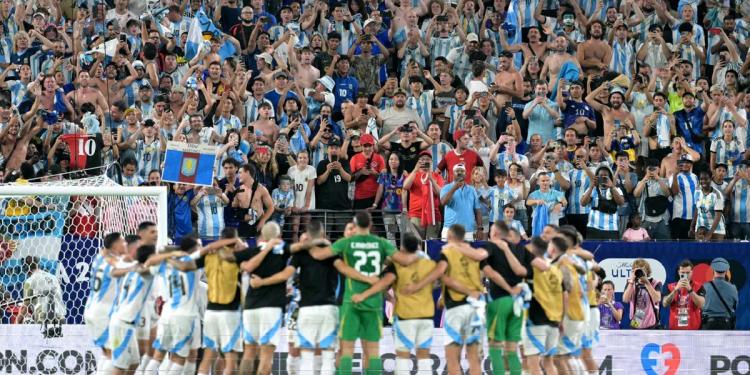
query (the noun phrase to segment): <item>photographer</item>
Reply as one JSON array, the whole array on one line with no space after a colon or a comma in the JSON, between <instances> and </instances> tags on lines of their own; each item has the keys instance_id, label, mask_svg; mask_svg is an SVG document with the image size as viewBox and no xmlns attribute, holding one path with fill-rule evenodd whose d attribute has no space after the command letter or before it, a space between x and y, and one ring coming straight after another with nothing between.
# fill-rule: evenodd
<instances>
[{"instance_id":1,"label":"photographer","mask_svg":"<svg viewBox=\"0 0 750 375\"><path fill-rule=\"evenodd\" d=\"M670 309L669 330L696 330L700 328L701 322L701 308L703 307L705 300L699 293L700 285L692 279L693 263L686 259L681 262L678 269L679 280L667 285L668 294L663 298L662 306Z\"/></svg>"},{"instance_id":2,"label":"photographer","mask_svg":"<svg viewBox=\"0 0 750 375\"><path fill-rule=\"evenodd\" d=\"M640 198L639 211L643 216L643 226L648 232L651 238L657 240L666 240L670 238L669 230L667 227L667 222L669 218L668 206L671 193L668 180L664 178L659 177L660 173L659 161L655 159L648 159L646 163L646 172L643 178L636 186L633 193L636 198Z\"/></svg>"},{"instance_id":3,"label":"photographer","mask_svg":"<svg viewBox=\"0 0 750 375\"><path fill-rule=\"evenodd\" d=\"M659 303L661 300L661 282L651 278L651 269L649 264L644 258L638 258L633 262L631 267L632 271L623 295L623 302L630 304L629 308L630 326L634 329L657 329L660 327L659 316Z\"/></svg>"},{"instance_id":4,"label":"photographer","mask_svg":"<svg viewBox=\"0 0 750 375\"><path fill-rule=\"evenodd\" d=\"M581 198L581 205L587 205L593 203L588 216L588 222L587 239L598 240L615 240L619 239L619 219L617 213L618 207L624 204L625 200L620 189L615 186L611 170L607 167L599 167L596 172L596 176L591 184Z\"/></svg>"},{"instance_id":5,"label":"photographer","mask_svg":"<svg viewBox=\"0 0 750 375\"><path fill-rule=\"evenodd\" d=\"M390 151L398 155L403 164L403 169L407 171L411 171L415 169L418 157L422 150L427 149L432 143L432 139L419 128L415 122L409 122L381 137L378 143L379 148ZM397 132L399 135L400 142L394 142L390 140Z\"/></svg>"}]
</instances>

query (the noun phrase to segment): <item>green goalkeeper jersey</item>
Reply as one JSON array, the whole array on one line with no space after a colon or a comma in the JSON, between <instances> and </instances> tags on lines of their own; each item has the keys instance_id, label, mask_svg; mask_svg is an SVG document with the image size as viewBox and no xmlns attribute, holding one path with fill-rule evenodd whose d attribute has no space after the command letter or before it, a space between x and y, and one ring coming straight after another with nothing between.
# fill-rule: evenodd
<instances>
[{"instance_id":1,"label":"green goalkeeper jersey","mask_svg":"<svg viewBox=\"0 0 750 375\"><path fill-rule=\"evenodd\" d=\"M355 235L348 238L342 238L335 242L332 246L333 253L341 257L349 267L353 268L360 273L366 276L379 276L383 270L386 258L395 253L396 249L388 240L371 234L365 235ZM344 303L351 303L351 296L363 292L370 288L369 284L347 278L345 284L344 299ZM383 300L382 293L378 293L361 302L354 307L361 310L381 310L383 305Z\"/></svg>"}]
</instances>

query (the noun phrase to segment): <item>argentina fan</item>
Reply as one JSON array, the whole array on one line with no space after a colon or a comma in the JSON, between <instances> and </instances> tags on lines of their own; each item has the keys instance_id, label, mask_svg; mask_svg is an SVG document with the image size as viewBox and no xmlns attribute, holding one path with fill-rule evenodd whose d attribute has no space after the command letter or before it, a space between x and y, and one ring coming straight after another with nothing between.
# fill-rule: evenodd
<instances>
[{"instance_id":1,"label":"argentina fan","mask_svg":"<svg viewBox=\"0 0 750 375\"><path fill-rule=\"evenodd\" d=\"M750 0L0 0L0 374L173 375L631 375L750 375L750 57Z\"/></svg>"}]
</instances>

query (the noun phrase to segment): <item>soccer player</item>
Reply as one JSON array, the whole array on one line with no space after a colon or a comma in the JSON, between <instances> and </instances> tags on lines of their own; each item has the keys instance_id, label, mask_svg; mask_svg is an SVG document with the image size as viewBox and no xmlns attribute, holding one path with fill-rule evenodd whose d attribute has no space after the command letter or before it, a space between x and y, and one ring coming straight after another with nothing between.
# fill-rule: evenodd
<instances>
[{"instance_id":1,"label":"soccer player","mask_svg":"<svg viewBox=\"0 0 750 375\"><path fill-rule=\"evenodd\" d=\"M151 359L152 343L155 338L158 316L155 309L156 301L155 291L153 289L148 298L144 312L140 317L140 321L136 322L136 336L138 343L139 351L142 357L138 369L144 371ZM137 239L133 238L129 246L132 251L130 262L135 262L137 250L141 245L150 245L155 247L158 239L158 231L155 222L145 221L139 224L136 235Z\"/></svg>"},{"instance_id":2,"label":"soccer player","mask_svg":"<svg viewBox=\"0 0 750 375\"><path fill-rule=\"evenodd\" d=\"M140 354L138 344L134 339L136 332L136 325L145 311L146 303L150 295L153 282L153 275L157 273L156 269L150 267L175 254L170 253L155 255L155 247L151 245L141 245L137 250L136 259L137 263L131 266L131 270L123 279L117 296L116 307L112 314L109 329L110 333L109 344L112 351L112 361L115 375L134 372L140 361Z\"/></svg>"},{"instance_id":3,"label":"soccer player","mask_svg":"<svg viewBox=\"0 0 750 375\"><path fill-rule=\"evenodd\" d=\"M545 264L541 268L538 264L533 265L532 299L530 303L526 328L526 334L523 338L523 346L529 367L531 375L558 375L552 356L557 352L560 322L563 318L563 290L569 288L570 279L563 279L563 274L559 267L562 257L569 246L568 242L560 237L551 237L549 244L538 237L533 237L530 243L530 249L537 257L545 259ZM540 357L544 370L540 366Z\"/></svg>"},{"instance_id":4,"label":"soccer player","mask_svg":"<svg viewBox=\"0 0 750 375\"><path fill-rule=\"evenodd\" d=\"M514 298L520 291L518 286L528 274L535 262L540 268L544 266L544 261L538 258L521 246L512 245L510 241L510 231L505 222L494 222L490 229L490 241L484 244L483 248L488 251L488 258L482 262L482 269L487 277L492 281L489 290L492 301L488 306L487 313L487 320L489 344L489 354L494 373L505 374L505 361L507 360L509 370L511 375L520 375L522 370L521 362L517 353L517 346L521 339L521 332L523 320L522 314L517 315L514 309Z\"/></svg>"},{"instance_id":5,"label":"soccer player","mask_svg":"<svg viewBox=\"0 0 750 375\"><path fill-rule=\"evenodd\" d=\"M378 293L359 303L354 303L351 299L353 295L369 289L370 284L347 277L345 284L344 300L340 310L340 340L341 356L339 364L339 372L343 375L350 375L352 371L352 357L356 340L360 338L363 349L366 374L382 374L382 363L379 353L379 341L381 337L383 309L383 293ZM317 247L309 250L311 256L318 261L338 255L348 265L364 276L379 276L388 257L405 266L416 260L416 256L396 251L392 244L386 239L370 234L372 219L367 211L358 211L354 217L355 233L351 236L340 239L329 247Z\"/></svg>"},{"instance_id":6,"label":"soccer player","mask_svg":"<svg viewBox=\"0 0 750 375\"><path fill-rule=\"evenodd\" d=\"M448 228L447 243L443 248L437 265L427 278L432 281L440 277L443 284L442 298L446 307L444 325L448 336L445 351L448 373L453 374L461 373L460 360L462 350L466 347L466 353L469 363L469 371L472 375L481 373L481 366L478 347L482 344L481 335L483 312L478 311L477 305L482 298L483 285L480 272L480 262L487 258L487 251L483 249L474 249L468 243L464 242L465 228L459 224L455 224Z\"/></svg>"},{"instance_id":7,"label":"soccer player","mask_svg":"<svg viewBox=\"0 0 750 375\"><path fill-rule=\"evenodd\" d=\"M185 271L204 269L208 287L208 303L204 317L204 328L203 345L205 349L198 373L204 375L211 373L211 368L220 352L224 359L224 374L229 375L234 373L237 367L237 361L242 350L241 332L242 332L240 304L241 300L241 274L240 269L236 262L225 260L222 254L246 249L246 244L238 237L236 228L228 227L222 230L221 239L210 244L191 254L191 260L169 260L170 264L178 269Z\"/></svg>"},{"instance_id":8,"label":"soccer player","mask_svg":"<svg viewBox=\"0 0 750 375\"><path fill-rule=\"evenodd\" d=\"M157 327L157 338L153 345L154 354L146 369L146 373L154 373L158 370L167 353L170 353L171 364L164 366L164 372L181 373L186 361L195 330L195 319L197 315L197 276L195 271L182 271L167 262L168 258L164 258L161 262L156 264L158 268L157 280L160 284L162 290L167 295ZM190 259L187 255L200 245L194 238L184 237L181 242L179 248L172 247L165 249L165 253L171 252L180 260L185 261Z\"/></svg>"},{"instance_id":9,"label":"soccer player","mask_svg":"<svg viewBox=\"0 0 750 375\"><path fill-rule=\"evenodd\" d=\"M86 326L94 340L94 345L102 349L103 354L99 362L99 369L106 373L111 373L111 351L107 345L109 319L116 297L118 282L116 278L125 275L127 270L114 268L119 261L119 256L126 253L126 240L120 232L113 232L105 236L103 242L104 246L94 258L92 262L89 280L90 293L84 311L84 319Z\"/></svg>"},{"instance_id":10,"label":"soccer player","mask_svg":"<svg viewBox=\"0 0 750 375\"><path fill-rule=\"evenodd\" d=\"M62 289L58 280L54 275L40 268L40 258L33 256L27 256L24 260L24 266L28 272L28 276L23 285L23 305L19 314L19 318L18 323L53 324L59 324L65 320L66 312L66 307L62 298ZM27 314L30 314L27 321Z\"/></svg>"},{"instance_id":11,"label":"soccer player","mask_svg":"<svg viewBox=\"0 0 750 375\"><path fill-rule=\"evenodd\" d=\"M236 261L241 264L241 269L251 275L251 286L246 295L242 321L243 327L244 350L239 369L241 374L247 374L254 373L254 362L260 351L257 373L261 375L267 375L271 372L274 352L279 342L279 331L283 318L283 310L286 303L286 283L282 280L271 285L259 285L256 280L269 277L282 271L288 263L290 256L289 244L285 243L280 239L281 231L279 226L274 222L267 222L261 229L260 241L257 247L243 250L233 254Z\"/></svg>"},{"instance_id":12,"label":"soccer player","mask_svg":"<svg viewBox=\"0 0 750 375\"><path fill-rule=\"evenodd\" d=\"M555 363L559 371L564 374L577 373L584 368L580 360L581 346L581 340L586 326L588 305L584 303L584 291L578 269L583 267L581 259L571 253L571 247L569 247L564 256L568 262L562 263L560 266L564 276L571 278L570 288L566 290L567 294L561 332L558 343L557 352L555 358Z\"/></svg>"},{"instance_id":13,"label":"soccer player","mask_svg":"<svg viewBox=\"0 0 750 375\"><path fill-rule=\"evenodd\" d=\"M394 290L396 299L395 308L396 319L393 325L394 339L396 346L396 375L407 375L411 373L410 366L410 354L412 350L416 351L418 375L432 374L432 360L430 356L430 347L433 336L433 319L435 311L432 293L432 286L434 281L427 278L436 266L435 262L425 256L407 266L396 264L389 264L384 271L381 280L365 291L352 296L352 302L360 303L376 293L383 291L395 282ZM407 233L402 237L400 251L406 254L415 254L419 249L419 240L413 233Z\"/></svg>"}]
</instances>

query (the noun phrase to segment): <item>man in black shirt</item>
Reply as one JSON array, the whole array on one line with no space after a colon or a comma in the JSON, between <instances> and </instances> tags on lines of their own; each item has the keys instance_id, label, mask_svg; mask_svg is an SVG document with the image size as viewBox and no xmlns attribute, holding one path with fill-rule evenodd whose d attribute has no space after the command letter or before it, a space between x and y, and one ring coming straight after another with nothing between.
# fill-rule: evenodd
<instances>
[{"instance_id":1,"label":"man in black shirt","mask_svg":"<svg viewBox=\"0 0 750 375\"><path fill-rule=\"evenodd\" d=\"M349 163L340 159L340 149L341 145L337 139L328 145L328 154L327 158L320 161L317 166L317 176L315 193L317 209L332 210L351 210L352 205L348 195L349 183L352 178ZM340 220L336 220L333 216L328 221L330 224L328 229L333 233L341 233L345 224L351 217L351 213L344 213Z\"/></svg>"},{"instance_id":2,"label":"man in black shirt","mask_svg":"<svg viewBox=\"0 0 750 375\"><path fill-rule=\"evenodd\" d=\"M481 262L482 269L492 282L489 291L493 301L487 305L489 349L490 358L494 373L505 374L504 359L505 355L511 373L519 373L521 369L521 363L517 353L516 347L521 338L522 316L515 313L514 308L514 296L520 293L520 284L527 275L535 256L522 247L513 245L509 241L509 229L504 222L498 221L493 224L490 229L490 241L484 244L483 248L488 252L488 258Z\"/></svg>"},{"instance_id":3,"label":"man in black shirt","mask_svg":"<svg viewBox=\"0 0 750 375\"><path fill-rule=\"evenodd\" d=\"M230 202L233 201L241 185L237 173L240 167L240 163L235 159L230 157L221 162L225 177L219 181L219 187L226 195ZM224 218L225 227L237 228L239 226L239 222L237 212L238 210L230 205L224 207ZM233 181L233 183L229 183L229 181Z\"/></svg>"},{"instance_id":4,"label":"man in black shirt","mask_svg":"<svg viewBox=\"0 0 750 375\"><path fill-rule=\"evenodd\" d=\"M415 122L410 122L397 128L380 138L377 145L382 149L388 150L398 155L403 170L408 171L412 171L416 166L419 155L421 151L426 149L433 143L432 139L419 128ZM400 142L395 142L390 139L397 133L399 134Z\"/></svg>"},{"instance_id":5,"label":"man in black shirt","mask_svg":"<svg viewBox=\"0 0 750 375\"><path fill-rule=\"evenodd\" d=\"M286 304L286 279L278 278L270 278L286 268L291 255L289 245L280 239L281 233L280 227L274 222L268 222L263 226L257 247L236 252L234 258L244 272L251 274L251 286L248 290L245 298L243 310L243 328L244 350L240 365L240 374L254 373L254 362L260 349L258 369L257 374L267 375L271 373L274 352L279 342L280 329L283 317L283 311Z\"/></svg>"}]
</instances>

